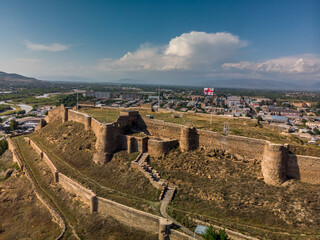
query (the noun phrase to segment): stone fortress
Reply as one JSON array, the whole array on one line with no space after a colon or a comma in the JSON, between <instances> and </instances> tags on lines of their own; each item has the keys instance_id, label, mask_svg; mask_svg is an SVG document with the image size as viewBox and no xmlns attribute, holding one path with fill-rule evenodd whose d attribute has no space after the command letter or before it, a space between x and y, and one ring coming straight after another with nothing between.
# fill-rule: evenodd
<instances>
[{"instance_id":1,"label":"stone fortress","mask_svg":"<svg viewBox=\"0 0 320 240\"><path fill-rule=\"evenodd\" d=\"M264 140L228 135L223 135L215 132L192 128L177 124L167 123L163 121L142 117L138 111L122 111L116 122L108 124L103 124L88 115L61 105L49 111L47 117L41 121L37 127L39 129L52 122L58 120L63 122L72 121L82 123L87 130L91 129L96 136L96 152L92 160L98 164L104 164L112 159L112 154L120 150L125 150L129 152L141 152L136 160L132 162L131 166L143 171L140 163L146 163L146 156L165 156L171 149L179 147L181 151L189 151L199 148L208 150L217 149L225 151L238 159L249 161L261 162L261 167L264 180L267 184L279 186L289 178L293 178L307 183L320 184L320 158L316 157L296 155L290 153L290 145L274 144ZM158 189L164 188L160 196L162 202L160 210L162 217L141 211L98 196L91 190L86 188L73 179L58 171L58 170L45 152L30 138L24 137L25 141L29 144L47 165L52 173L55 184L59 184L67 191L78 196L84 203L90 206L91 212L97 212L103 215L111 216L120 222L131 227L158 234L160 240L170 239L175 240L188 240L195 239L191 231L180 225L166 213L166 207L174 195L175 187L163 185L161 180L157 182L150 178L150 182ZM32 183L36 192L36 188L27 168L17 153L17 148L9 137L9 148L13 154L13 159L26 174ZM39 198L49 210L53 217L63 229L58 239L63 236L65 229L65 224L62 219L38 193ZM226 230L228 234L236 239L254 239L233 231ZM172 228L175 224L180 226L183 233ZM145 177L151 177L147 173Z\"/></svg>"},{"instance_id":2,"label":"stone fortress","mask_svg":"<svg viewBox=\"0 0 320 240\"><path fill-rule=\"evenodd\" d=\"M290 153L290 146L287 144L275 144L265 140L256 139L232 135L224 135L215 132L189 127L182 125L170 123L141 116L138 111L121 111L117 121L107 124L103 124L90 116L81 112L67 108L62 105L49 111L46 119L41 121L38 127L38 129L53 121L60 119L64 122L69 121L74 121L84 124L86 130L91 128L97 138L96 145L96 152L94 155L93 161L99 164L103 164L111 160L113 153L120 150L127 150L129 153L134 152L148 152L150 156L163 156L172 149L178 147L183 151L188 151L196 149L200 147L208 150L213 149L221 149L231 154L238 159L244 159L248 161L257 161L261 162L261 168L264 180L267 184L276 185L280 185L290 178L299 180L303 182L315 184L320 184L320 158L311 156L297 155Z\"/></svg>"}]
</instances>

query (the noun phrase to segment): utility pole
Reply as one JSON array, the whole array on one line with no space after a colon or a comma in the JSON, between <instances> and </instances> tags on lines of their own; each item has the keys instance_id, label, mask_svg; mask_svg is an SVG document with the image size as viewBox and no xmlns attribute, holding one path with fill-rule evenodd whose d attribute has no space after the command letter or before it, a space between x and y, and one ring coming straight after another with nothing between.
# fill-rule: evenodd
<instances>
[{"instance_id":1,"label":"utility pole","mask_svg":"<svg viewBox=\"0 0 320 240\"><path fill-rule=\"evenodd\" d=\"M159 84L158 93L158 111L160 111L160 86Z\"/></svg>"},{"instance_id":2,"label":"utility pole","mask_svg":"<svg viewBox=\"0 0 320 240\"><path fill-rule=\"evenodd\" d=\"M79 97L78 96L79 92L77 90L77 111L78 109L78 101Z\"/></svg>"}]
</instances>

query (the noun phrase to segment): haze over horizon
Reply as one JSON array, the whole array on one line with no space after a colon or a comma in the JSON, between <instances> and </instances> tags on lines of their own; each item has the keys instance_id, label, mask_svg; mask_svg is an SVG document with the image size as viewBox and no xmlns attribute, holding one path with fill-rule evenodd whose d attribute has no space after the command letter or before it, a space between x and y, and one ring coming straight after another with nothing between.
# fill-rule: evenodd
<instances>
[{"instance_id":1,"label":"haze over horizon","mask_svg":"<svg viewBox=\"0 0 320 240\"><path fill-rule=\"evenodd\" d=\"M320 2L315 0L299 1L146 1L45 1L33 0L29 1L15 0L0 2L0 26L1 32L0 45L0 71L11 72L46 80L90 81L95 82L114 81L125 78L136 79L141 83L154 84L194 85L215 83L219 81L225 81L227 85L241 86L242 82L253 82L263 80L279 81L292 86L298 82L310 87L320 82Z\"/></svg>"}]
</instances>

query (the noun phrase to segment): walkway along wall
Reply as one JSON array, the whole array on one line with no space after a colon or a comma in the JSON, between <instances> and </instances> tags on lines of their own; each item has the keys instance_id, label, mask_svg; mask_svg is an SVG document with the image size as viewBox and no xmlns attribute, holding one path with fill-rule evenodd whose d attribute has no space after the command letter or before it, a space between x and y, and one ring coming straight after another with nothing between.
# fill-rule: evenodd
<instances>
[{"instance_id":1,"label":"walkway along wall","mask_svg":"<svg viewBox=\"0 0 320 240\"><path fill-rule=\"evenodd\" d=\"M44 198L42 198L37 189L36 186L33 181L27 168L23 165L21 160L16 151L16 147L14 143L12 142L11 138L8 138L8 145L9 149L13 154L13 160L18 163L18 164L21 169L25 174L28 179L31 183L32 184L32 188L36 196L40 201L49 211L52 216L55 220L55 221L60 227L62 229L60 235L55 239L58 240L62 239L62 238L66 230L66 226L64 221L61 217L49 204Z\"/></svg>"},{"instance_id":2,"label":"walkway along wall","mask_svg":"<svg viewBox=\"0 0 320 240\"><path fill-rule=\"evenodd\" d=\"M172 223L161 217L141 211L135 209L118 203L104 198L98 197L90 190L84 187L80 184L74 180L59 172L58 182L65 190L74 194L81 198L83 202L89 204L91 208L91 212L96 212L110 216L111 216L126 225L140 229L145 231L159 234L159 240L170 239L180 239L184 240L195 239L184 234L177 234L175 230L173 233L173 238L170 237L170 227ZM34 148L40 149L40 152L42 152L42 156L47 156L30 138L26 138L24 139L31 144ZM51 165L55 166L49 158L48 158L46 162L52 171ZM163 229L168 229L168 231L163 231Z\"/></svg>"}]
</instances>

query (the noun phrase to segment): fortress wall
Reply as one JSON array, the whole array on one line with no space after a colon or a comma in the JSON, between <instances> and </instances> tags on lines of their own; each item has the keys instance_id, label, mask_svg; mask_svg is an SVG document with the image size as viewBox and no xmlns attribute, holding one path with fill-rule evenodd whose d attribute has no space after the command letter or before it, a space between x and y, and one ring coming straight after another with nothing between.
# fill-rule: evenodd
<instances>
[{"instance_id":1,"label":"fortress wall","mask_svg":"<svg viewBox=\"0 0 320 240\"><path fill-rule=\"evenodd\" d=\"M179 145L179 144L178 140L172 140L166 141L153 139L149 139L148 142L148 153L153 157L159 157L164 156L171 150Z\"/></svg>"},{"instance_id":2,"label":"fortress wall","mask_svg":"<svg viewBox=\"0 0 320 240\"><path fill-rule=\"evenodd\" d=\"M56 174L54 173L58 172L57 168L56 168L49 158L46 153L43 153L43 159L46 163L50 169L53 174Z\"/></svg>"},{"instance_id":3,"label":"fortress wall","mask_svg":"<svg viewBox=\"0 0 320 240\"><path fill-rule=\"evenodd\" d=\"M84 124L86 130L88 130L90 128L91 124L91 117L89 115L72 110L69 110L68 113L68 121L73 121L78 122Z\"/></svg>"},{"instance_id":4,"label":"fortress wall","mask_svg":"<svg viewBox=\"0 0 320 240\"><path fill-rule=\"evenodd\" d=\"M92 203L93 205L93 199L96 199L96 195L90 190L84 187L77 182L73 180L65 175L61 173L59 173L59 182L65 190L74 194L80 197L83 201L91 206L91 210L93 208Z\"/></svg>"},{"instance_id":5,"label":"fortress wall","mask_svg":"<svg viewBox=\"0 0 320 240\"><path fill-rule=\"evenodd\" d=\"M141 137L126 135L121 135L120 137L119 146L120 148L118 149L124 149L128 150L128 153L137 152L138 152L142 153L147 151L148 149L148 137Z\"/></svg>"},{"instance_id":6,"label":"fortress wall","mask_svg":"<svg viewBox=\"0 0 320 240\"><path fill-rule=\"evenodd\" d=\"M43 156L43 152L42 151L34 142L35 141L30 140L30 143L29 143L31 147L35 150L35 152L41 156L42 157Z\"/></svg>"},{"instance_id":7,"label":"fortress wall","mask_svg":"<svg viewBox=\"0 0 320 240\"><path fill-rule=\"evenodd\" d=\"M172 229L170 229L170 240L193 240L196 239L192 237L176 230Z\"/></svg>"},{"instance_id":8,"label":"fortress wall","mask_svg":"<svg viewBox=\"0 0 320 240\"><path fill-rule=\"evenodd\" d=\"M99 213L101 213L110 216L123 223L130 226L149 232L158 233L159 227L159 222L161 218L157 216L131 208L121 204L99 197L98 196Z\"/></svg>"},{"instance_id":9,"label":"fortress wall","mask_svg":"<svg viewBox=\"0 0 320 240\"><path fill-rule=\"evenodd\" d=\"M300 180L303 182L315 184L320 184L320 175L319 177L320 169L320 158L318 157L306 156L299 155L289 154L288 158L287 169L287 176L296 179Z\"/></svg>"},{"instance_id":10,"label":"fortress wall","mask_svg":"<svg viewBox=\"0 0 320 240\"><path fill-rule=\"evenodd\" d=\"M63 122L68 121L68 112L69 108L65 108L63 104L59 106L54 108L49 111L48 112L48 116L46 117L46 121L49 123L54 121L57 120L61 119L62 121Z\"/></svg>"},{"instance_id":11,"label":"fortress wall","mask_svg":"<svg viewBox=\"0 0 320 240\"><path fill-rule=\"evenodd\" d=\"M199 129L194 130L194 129L185 127L185 126L179 124L169 123L159 120L154 120L146 118L143 118L147 126L147 129L151 135L158 137L165 138L179 139L179 143L182 150L190 150L195 149L200 146L210 149L223 149L228 152L232 153L239 158L254 159L262 160L264 150L265 140L256 139L244 137L240 136L230 135L225 136L219 133L211 131ZM150 139L149 141L149 147L150 145Z\"/></svg>"},{"instance_id":12,"label":"fortress wall","mask_svg":"<svg viewBox=\"0 0 320 240\"><path fill-rule=\"evenodd\" d=\"M143 119L147 126L147 130L150 134L151 135L162 138L169 138L176 139L180 139L181 129L181 128L185 126L182 125L170 123L167 123L161 120L154 120L146 118L143 118Z\"/></svg>"},{"instance_id":13,"label":"fortress wall","mask_svg":"<svg viewBox=\"0 0 320 240\"><path fill-rule=\"evenodd\" d=\"M11 137L7 138L8 144L8 149L12 152L13 156L13 162L16 162L21 170L23 170L23 165L16 151L16 147L11 138L9 138Z\"/></svg>"},{"instance_id":14,"label":"fortress wall","mask_svg":"<svg viewBox=\"0 0 320 240\"><path fill-rule=\"evenodd\" d=\"M233 154L239 158L244 158L247 160L262 160L264 152L264 146L266 142L265 140L256 139L244 137L240 136L230 135L225 136L216 132L209 131L207 130L203 130L199 129L197 131L199 135L199 146L205 147L210 149L211 148L213 149L218 148L223 149Z\"/></svg>"},{"instance_id":15,"label":"fortress wall","mask_svg":"<svg viewBox=\"0 0 320 240\"><path fill-rule=\"evenodd\" d=\"M93 118L91 120L91 128L93 132L94 132L96 136L99 134L100 129L102 125L100 122Z\"/></svg>"}]
</instances>

